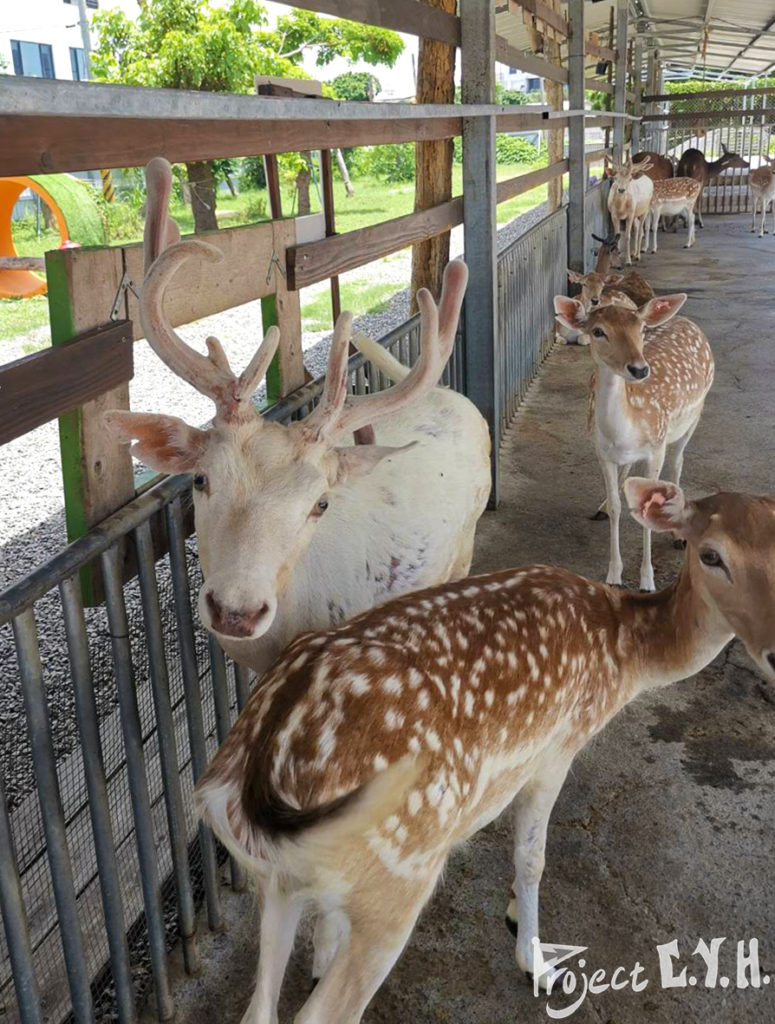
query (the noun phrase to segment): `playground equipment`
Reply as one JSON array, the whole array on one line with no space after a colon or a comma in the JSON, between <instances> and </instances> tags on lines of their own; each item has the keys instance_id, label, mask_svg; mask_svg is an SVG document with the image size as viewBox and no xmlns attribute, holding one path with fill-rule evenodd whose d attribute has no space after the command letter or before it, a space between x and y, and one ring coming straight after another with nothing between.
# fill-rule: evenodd
<instances>
[{"instance_id":1,"label":"playground equipment","mask_svg":"<svg viewBox=\"0 0 775 1024\"><path fill-rule=\"evenodd\" d=\"M0 178L0 261L18 258L12 234L12 212L17 201L25 189L32 189L50 208L62 245L72 240L82 245L104 244L106 240L104 225L97 205L82 181L66 174ZM3 267L0 262L0 298L25 298L46 293L47 288L46 279L27 267Z\"/></svg>"}]
</instances>

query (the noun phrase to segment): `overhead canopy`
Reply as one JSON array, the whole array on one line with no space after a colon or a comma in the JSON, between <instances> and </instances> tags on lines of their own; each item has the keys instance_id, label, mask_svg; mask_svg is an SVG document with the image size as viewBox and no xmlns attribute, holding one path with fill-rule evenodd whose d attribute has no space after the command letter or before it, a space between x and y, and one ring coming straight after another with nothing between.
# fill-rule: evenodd
<instances>
[{"instance_id":1,"label":"overhead canopy","mask_svg":"<svg viewBox=\"0 0 775 1024\"><path fill-rule=\"evenodd\" d=\"M641 37L645 47L658 49L667 77L750 78L775 73L775 0L629 0L629 38ZM496 0L496 31L507 38L512 45L521 50L530 50L530 36L523 20L522 9L514 0ZM615 0L590 0L585 11L587 30L599 33L606 44L611 7L616 7Z\"/></svg>"}]
</instances>

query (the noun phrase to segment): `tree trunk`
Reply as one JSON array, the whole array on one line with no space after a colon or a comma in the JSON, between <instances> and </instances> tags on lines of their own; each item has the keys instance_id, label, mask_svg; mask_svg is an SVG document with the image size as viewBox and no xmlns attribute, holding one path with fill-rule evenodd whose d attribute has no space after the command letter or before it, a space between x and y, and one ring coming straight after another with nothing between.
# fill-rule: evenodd
<instances>
[{"instance_id":1,"label":"tree trunk","mask_svg":"<svg viewBox=\"0 0 775 1024\"><path fill-rule=\"evenodd\" d=\"M564 128L547 131L547 151L549 164L561 161L564 157ZM548 104L552 110L561 111L563 107L563 100L564 92L562 84L546 79L545 84L546 98ZM557 210L561 206L563 193L562 186L562 178L555 178L547 184L547 198L548 208L550 212ZM544 38L544 54L549 61L556 64L562 64L561 57L560 43L558 39L550 39L547 34ZM549 0L549 6L554 10L559 11L559 0Z\"/></svg>"},{"instance_id":2,"label":"tree trunk","mask_svg":"<svg viewBox=\"0 0 775 1024\"><path fill-rule=\"evenodd\" d=\"M298 199L298 215L302 216L310 214L311 210L310 193L310 184L311 178L309 164L310 155L306 153L302 155L307 162L304 168L297 173L296 179L296 184Z\"/></svg>"},{"instance_id":3,"label":"tree trunk","mask_svg":"<svg viewBox=\"0 0 775 1024\"><path fill-rule=\"evenodd\" d=\"M415 211L427 209L450 199L452 194L453 139L416 142ZM449 104L454 102L455 47L435 40L421 39L419 49L416 99L418 103L436 103ZM411 313L417 312L416 293L422 287L427 287L436 298L440 292L443 272L449 259L450 235L448 231L412 246ZM452 14L456 14L456 0L424 0L428 5Z\"/></svg>"},{"instance_id":4,"label":"tree trunk","mask_svg":"<svg viewBox=\"0 0 775 1024\"><path fill-rule=\"evenodd\" d=\"M343 155L341 149L338 148L334 150L335 156L340 173L343 180L347 197L351 197L356 193L352 185L346 163Z\"/></svg>"},{"instance_id":5,"label":"tree trunk","mask_svg":"<svg viewBox=\"0 0 775 1024\"><path fill-rule=\"evenodd\" d=\"M193 216L195 233L200 233L217 229L216 208L216 184L211 162L187 162L186 164Z\"/></svg>"}]
</instances>

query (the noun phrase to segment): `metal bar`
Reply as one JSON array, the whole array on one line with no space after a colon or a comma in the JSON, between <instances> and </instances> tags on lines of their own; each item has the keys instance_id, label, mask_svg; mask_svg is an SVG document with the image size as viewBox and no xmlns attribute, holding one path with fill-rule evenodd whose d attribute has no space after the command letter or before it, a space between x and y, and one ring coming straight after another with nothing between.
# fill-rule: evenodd
<instances>
[{"instance_id":1,"label":"metal bar","mask_svg":"<svg viewBox=\"0 0 775 1024\"><path fill-rule=\"evenodd\" d=\"M587 242L585 193L588 173L585 157L585 125L583 119L573 119L569 123L569 160L570 164L568 222L568 267L581 273L587 272L585 263ZM568 0L568 14L571 34L568 42L569 104L572 108L584 102L585 19L584 0Z\"/></svg>"},{"instance_id":2,"label":"metal bar","mask_svg":"<svg viewBox=\"0 0 775 1024\"><path fill-rule=\"evenodd\" d=\"M126 933L121 884L115 851L98 718L93 685L80 585L76 575L60 583L60 592L73 686L75 706L91 818L95 852L110 958L111 973L116 991L116 1010L121 1024L135 1024L134 989Z\"/></svg>"},{"instance_id":3,"label":"metal bar","mask_svg":"<svg viewBox=\"0 0 775 1024\"><path fill-rule=\"evenodd\" d=\"M642 103L643 87L642 82L643 58L642 41L638 38L634 43L633 53L634 93L633 115L639 119L642 113ZM634 120L632 128L632 148L633 154L641 150L641 120Z\"/></svg>"},{"instance_id":4,"label":"metal bar","mask_svg":"<svg viewBox=\"0 0 775 1024\"><path fill-rule=\"evenodd\" d=\"M190 590L185 551L185 533L180 499L176 498L166 509L166 519L169 541L169 552L177 626L177 634L184 691L193 781L195 786L206 770L207 766L206 741L191 606ZM223 926L218 869L213 836L203 823L199 823L199 835L208 923L211 930L220 930Z\"/></svg>"},{"instance_id":5,"label":"metal bar","mask_svg":"<svg viewBox=\"0 0 775 1024\"><path fill-rule=\"evenodd\" d=\"M146 521L135 530L135 538L138 561L138 572L156 720L159 752L169 833L174 882L177 896L179 922L186 972L192 975L198 971L200 962L196 939L196 915L188 859L185 812L180 781L180 771L176 743L157 584L150 522Z\"/></svg>"},{"instance_id":6,"label":"metal bar","mask_svg":"<svg viewBox=\"0 0 775 1024\"><path fill-rule=\"evenodd\" d=\"M212 634L208 634L208 643L211 667L211 675L215 710L216 732L219 745L224 742L231 728L231 716L225 655ZM244 890L246 883L245 871L232 856L230 860L232 887L237 892Z\"/></svg>"},{"instance_id":7,"label":"metal bar","mask_svg":"<svg viewBox=\"0 0 775 1024\"><path fill-rule=\"evenodd\" d=\"M141 727L134 681L128 625L122 583L122 562L118 546L113 546L104 552L101 559L122 729L126 753L126 767L134 818L150 956L158 1017L163 1021L174 1017L174 1005L171 994L166 953L166 938L155 839L147 780Z\"/></svg>"},{"instance_id":8,"label":"metal bar","mask_svg":"<svg viewBox=\"0 0 775 1024\"><path fill-rule=\"evenodd\" d=\"M470 277L464 311L467 395L476 405L488 423L493 443L491 461L492 485L489 507L497 507L500 497L499 449L501 430L500 396L498 379L501 363L500 340L497 311L497 256L495 118L473 119L465 117L463 124L463 190L468 199L464 205L464 246ZM464 102L491 102L494 95L494 6L475 0L460 0L461 31L462 94Z\"/></svg>"},{"instance_id":9,"label":"metal bar","mask_svg":"<svg viewBox=\"0 0 775 1024\"><path fill-rule=\"evenodd\" d=\"M626 74L628 14L628 0L617 0L616 11L616 46L617 52L614 99L614 113L624 113L626 106ZM614 124L614 152L617 160L623 160L624 140L624 120L616 120Z\"/></svg>"},{"instance_id":10,"label":"metal bar","mask_svg":"<svg viewBox=\"0 0 775 1024\"><path fill-rule=\"evenodd\" d=\"M36 783L57 911L60 937L63 949L75 1022L79 1024L92 1024L93 1014L89 972L86 965L64 815L56 769L56 760L52 740L33 608L28 608L13 621L13 629Z\"/></svg>"},{"instance_id":11,"label":"metal bar","mask_svg":"<svg viewBox=\"0 0 775 1024\"><path fill-rule=\"evenodd\" d=\"M3 778L0 774L0 908L6 939L17 1001L22 1024L42 1024L43 1018L41 1013L39 991L33 963L31 945L11 827L8 812Z\"/></svg>"}]
</instances>

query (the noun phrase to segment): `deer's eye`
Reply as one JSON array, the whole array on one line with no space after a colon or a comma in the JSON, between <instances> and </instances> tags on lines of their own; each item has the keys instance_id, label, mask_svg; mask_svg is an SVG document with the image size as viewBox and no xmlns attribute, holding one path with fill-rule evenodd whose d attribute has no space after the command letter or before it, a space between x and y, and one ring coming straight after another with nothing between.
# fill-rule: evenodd
<instances>
[{"instance_id":1,"label":"deer's eye","mask_svg":"<svg viewBox=\"0 0 775 1024\"><path fill-rule=\"evenodd\" d=\"M206 475L201 473L195 475L193 479L193 488L201 492L206 490L208 485L208 479Z\"/></svg>"},{"instance_id":2,"label":"deer's eye","mask_svg":"<svg viewBox=\"0 0 775 1024\"><path fill-rule=\"evenodd\" d=\"M315 504L310 514L310 518L318 518L323 515L329 506L329 500L324 496L319 499Z\"/></svg>"},{"instance_id":3,"label":"deer's eye","mask_svg":"<svg viewBox=\"0 0 775 1024\"><path fill-rule=\"evenodd\" d=\"M700 551L699 557L702 563L708 567L724 568L724 563L718 551L712 548L705 548Z\"/></svg>"},{"instance_id":4,"label":"deer's eye","mask_svg":"<svg viewBox=\"0 0 775 1024\"><path fill-rule=\"evenodd\" d=\"M602 339L606 337L605 332L599 327L594 327L591 332L592 336L596 338Z\"/></svg>"}]
</instances>

